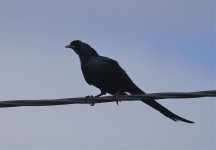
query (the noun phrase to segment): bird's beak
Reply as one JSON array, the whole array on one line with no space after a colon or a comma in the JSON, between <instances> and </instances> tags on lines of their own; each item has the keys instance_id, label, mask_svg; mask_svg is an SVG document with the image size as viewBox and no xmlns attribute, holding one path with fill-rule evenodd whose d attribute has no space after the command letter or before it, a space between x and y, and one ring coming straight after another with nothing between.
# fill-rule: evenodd
<instances>
[{"instance_id":1,"label":"bird's beak","mask_svg":"<svg viewBox=\"0 0 216 150\"><path fill-rule=\"evenodd\" d=\"M68 46L65 46L65 48L72 48L74 47L70 45L66 45Z\"/></svg>"}]
</instances>

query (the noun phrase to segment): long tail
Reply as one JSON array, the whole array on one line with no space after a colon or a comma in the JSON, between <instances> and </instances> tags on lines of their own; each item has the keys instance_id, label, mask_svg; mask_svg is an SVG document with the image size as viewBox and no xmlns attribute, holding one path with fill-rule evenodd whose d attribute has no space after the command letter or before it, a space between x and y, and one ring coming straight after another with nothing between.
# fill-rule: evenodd
<instances>
[{"instance_id":1,"label":"long tail","mask_svg":"<svg viewBox=\"0 0 216 150\"><path fill-rule=\"evenodd\" d=\"M188 123L194 123L194 122L183 118L175 114L160 104L154 100L146 100L141 101L143 102L157 110L167 117L175 121L180 121L178 120ZM145 94L145 92L144 92L139 88L135 85L134 86L130 91L130 92L132 95L135 94Z\"/></svg>"}]
</instances>

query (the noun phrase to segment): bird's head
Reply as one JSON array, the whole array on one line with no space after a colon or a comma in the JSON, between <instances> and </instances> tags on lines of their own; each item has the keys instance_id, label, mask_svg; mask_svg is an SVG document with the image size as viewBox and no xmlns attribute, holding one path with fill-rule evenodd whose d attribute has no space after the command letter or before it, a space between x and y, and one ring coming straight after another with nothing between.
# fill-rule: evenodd
<instances>
[{"instance_id":1,"label":"bird's head","mask_svg":"<svg viewBox=\"0 0 216 150\"><path fill-rule=\"evenodd\" d=\"M79 56L79 52L81 48L82 42L79 40L75 40L73 41L68 45L64 47L66 48L70 48L73 49Z\"/></svg>"},{"instance_id":2,"label":"bird's head","mask_svg":"<svg viewBox=\"0 0 216 150\"><path fill-rule=\"evenodd\" d=\"M64 47L69 48L70 48L74 50L79 56L88 55L98 55L97 53L92 47L85 43L79 40L75 40L73 41L68 45Z\"/></svg>"}]
</instances>

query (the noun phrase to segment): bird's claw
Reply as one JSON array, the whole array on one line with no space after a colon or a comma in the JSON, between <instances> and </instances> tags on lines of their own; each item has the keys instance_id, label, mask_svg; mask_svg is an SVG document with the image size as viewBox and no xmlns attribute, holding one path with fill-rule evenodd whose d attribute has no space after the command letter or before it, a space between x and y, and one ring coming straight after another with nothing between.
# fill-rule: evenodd
<instances>
[{"instance_id":1,"label":"bird's claw","mask_svg":"<svg viewBox=\"0 0 216 150\"><path fill-rule=\"evenodd\" d=\"M119 106L118 101L119 103L118 99L116 102L117 106Z\"/></svg>"},{"instance_id":2,"label":"bird's claw","mask_svg":"<svg viewBox=\"0 0 216 150\"><path fill-rule=\"evenodd\" d=\"M91 100L95 97L92 95L89 96L89 95L85 97L87 101L88 100L93 101ZM89 104L91 105L89 106L94 106L96 104L93 102Z\"/></svg>"},{"instance_id":3,"label":"bird's claw","mask_svg":"<svg viewBox=\"0 0 216 150\"><path fill-rule=\"evenodd\" d=\"M112 99L116 100L116 103L118 107L119 105L119 96L114 95Z\"/></svg>"}]
</instances>

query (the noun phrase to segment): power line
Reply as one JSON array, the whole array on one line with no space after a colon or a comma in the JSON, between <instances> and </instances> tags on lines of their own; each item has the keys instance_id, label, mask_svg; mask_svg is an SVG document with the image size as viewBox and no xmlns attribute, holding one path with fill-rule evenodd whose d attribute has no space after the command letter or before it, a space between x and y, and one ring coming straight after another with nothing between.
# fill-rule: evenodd
<instances>
[{"instance_id":1,"label":"power line","mask_svg":"<svg viewBox=\"0 0 216 150\"><path fill-rule=\"evenodd\" d=\"M59 105L78 104L87 104L98 103L115 102L116 100L121 101L130 101L145 100L149 100L156 99L154 100L165 99L181 99L190 98L209 97L216 97L216 90L211 90L207 91L187 92L170 92L156 93L152 93L141 95L129 95L119 96L119 98L117 99L112 96L96 97L90 97L92 96L86 97L67 98L55 99L50 99L30 100L14 100L0 101L0 108L6 107L10 107L29 106L48 106Z\"/></svg>"}]
</instances>

